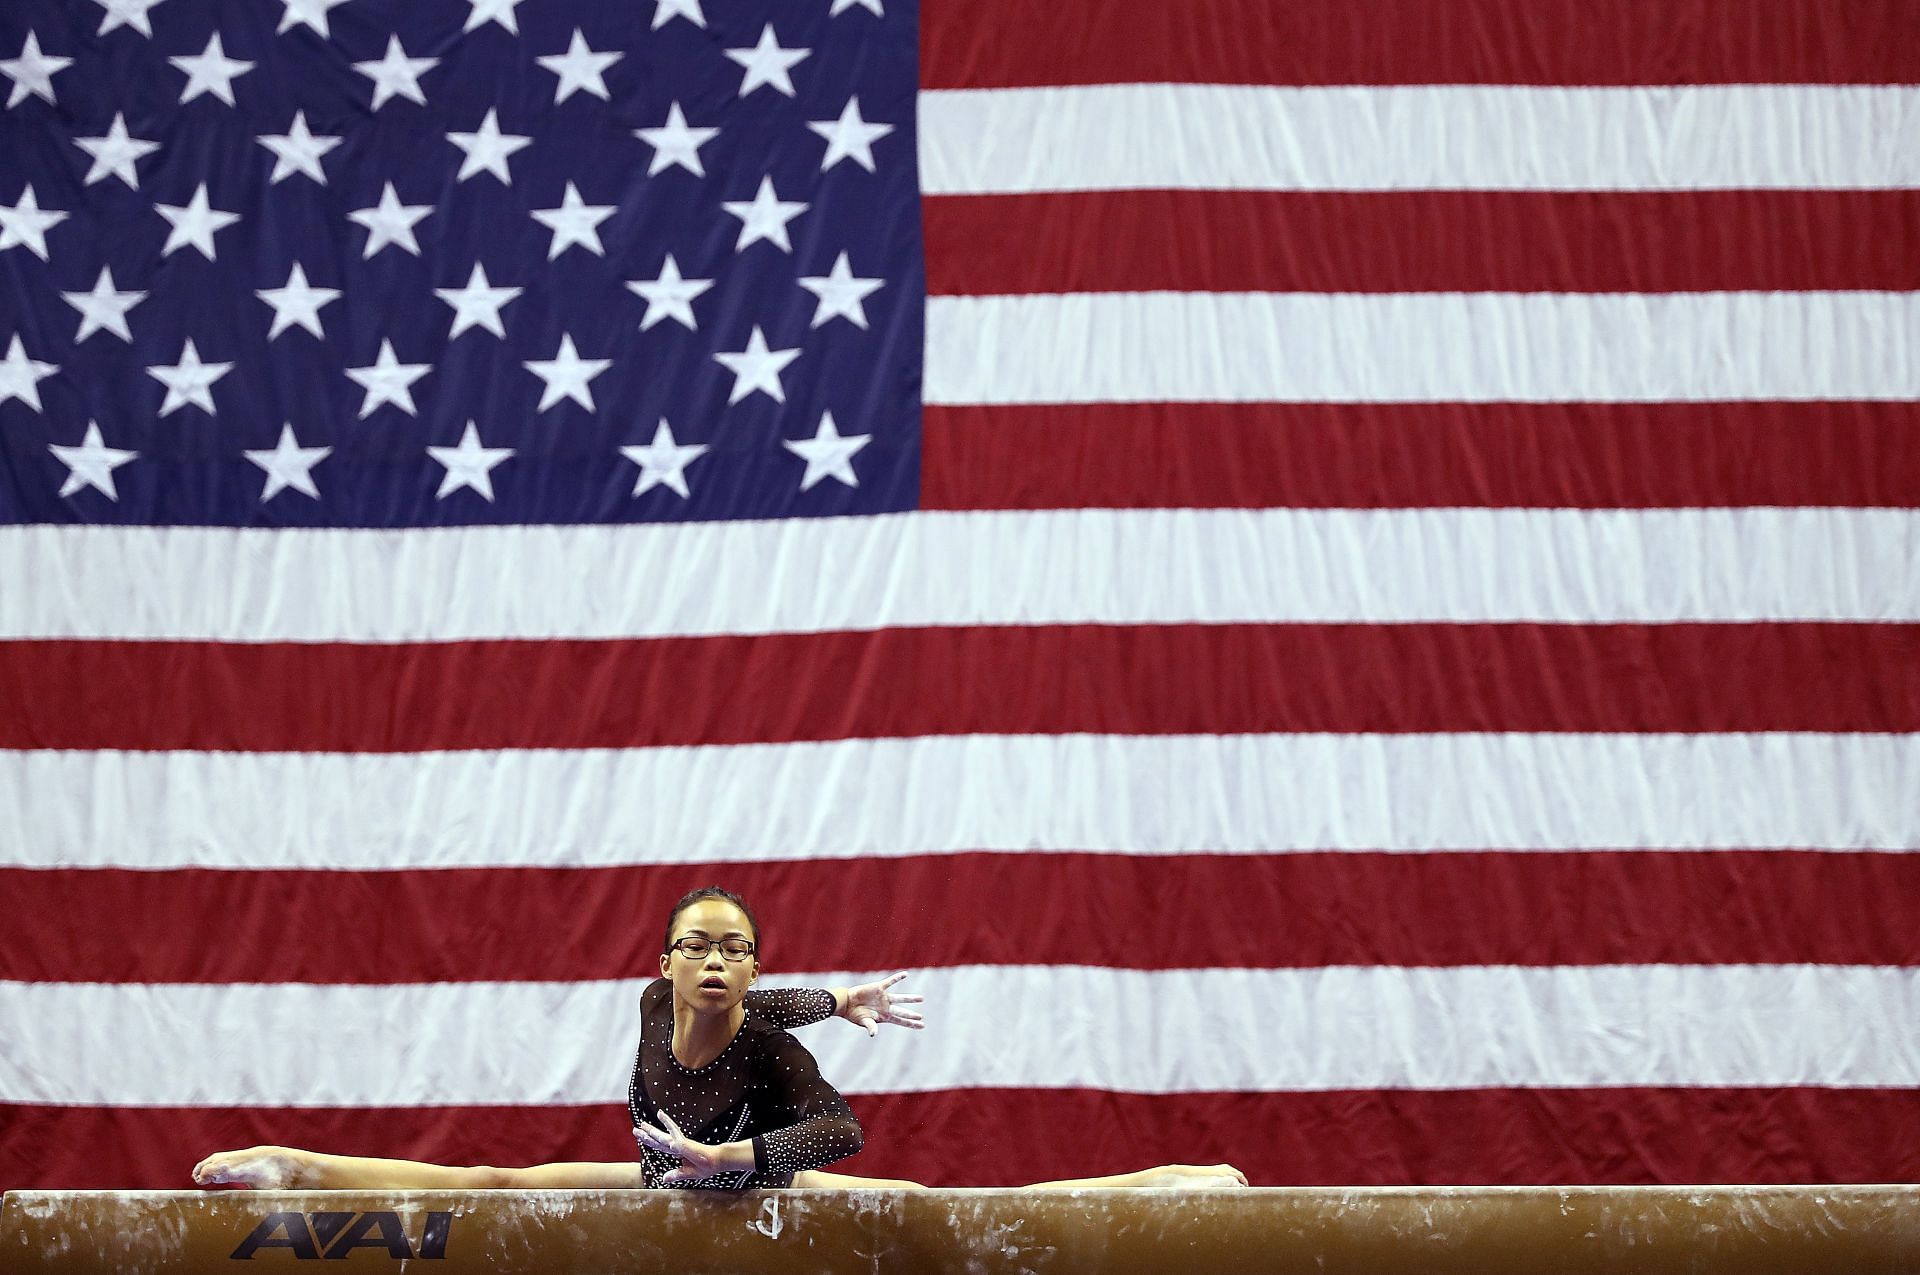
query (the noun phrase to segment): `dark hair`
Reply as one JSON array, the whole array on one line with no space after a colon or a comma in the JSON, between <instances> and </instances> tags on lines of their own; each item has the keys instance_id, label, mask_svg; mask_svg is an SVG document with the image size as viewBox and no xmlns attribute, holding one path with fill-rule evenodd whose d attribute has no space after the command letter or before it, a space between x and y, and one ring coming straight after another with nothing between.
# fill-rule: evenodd
<instances>
[{"instance_id":1,"label":"dark hair","mask_svg":"<svg viewBox=\"0 0 1920 1275\"><path fill-rule=\"evenodd\" d=\"M718 886L708 886L691 891L682 897L674 906L670 914L663 940L663 954L671 952L675 925L680 914L690 907L704 900L717 899L729 903L739 909L745 916L752 931L756 958L759 951L760 932L757 920L745 901L736 893Z\"/></svg>"}]
</instances>

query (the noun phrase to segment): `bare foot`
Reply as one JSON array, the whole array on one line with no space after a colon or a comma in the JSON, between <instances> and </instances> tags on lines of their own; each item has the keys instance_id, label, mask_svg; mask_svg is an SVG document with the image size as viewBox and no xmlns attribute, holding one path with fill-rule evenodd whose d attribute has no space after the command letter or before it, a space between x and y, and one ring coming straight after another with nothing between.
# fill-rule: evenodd
<instances>
[{"instance_id":1,"label":"bare foot","mask_svg":"<svg viewBox=\"0 0 1920 1275\"><path fill-rule=\"evenodd\" d=\"M1174 1165L1161 1166L1145 1171L1145 1186L1166 1187L1185 1189L1233 1189L1246 1187L1248 1183L1242 1172L1227 1163L1208 1166Z\"/></svg>"},{"instance_id":2,"label":"bare foot","mask_svg":"<svg viewBox=\"0 0 1920 1275\"><path fill-rule=\"evenodd\" d=\"M277 1190L296 1186L306 1166L298 1154L289 1148L274 1146L258 1146L248 1149L215 1153L202 1160L192 1171L193 1180L202 1187L229 1186L245 1189Z\"/></svg>"}]
</instances>

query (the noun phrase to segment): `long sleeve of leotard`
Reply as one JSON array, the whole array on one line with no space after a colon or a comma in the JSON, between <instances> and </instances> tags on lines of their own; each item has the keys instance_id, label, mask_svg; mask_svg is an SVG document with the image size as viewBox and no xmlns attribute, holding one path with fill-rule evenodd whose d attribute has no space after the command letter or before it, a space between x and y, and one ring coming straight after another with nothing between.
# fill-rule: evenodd
<instances>
[{"instance_id":1,"label":"long sleeve of leotard","mask_svg":"<svg viewBox=\"0 0 1920 1275\"><path fill-rule=\"evenodd\" d=\"M835 1012L835 1000L831 991L817 988L799 989L787 988L749 990L743 999L748 1011L764 1020L784 1029L792 1029L817 1023L833 1016Z\"/></svg>"},{"instance_id":2,"label":"long sleeve of leotard","mask_svg":"<svg viewBox=\"0 0 1920 1275\"><path fill-rule=\"evenodd\" d=\"M783 1175L816 1168L858 1153L865 1139L856 1117L838 1091L820 1075L815 1059L807 1049L784 1031L768 1036L757 1082L766 1090L777 1118L793 1122L753 1137L755 1168L757 1174Z\"/></svg>"}]
</instances>

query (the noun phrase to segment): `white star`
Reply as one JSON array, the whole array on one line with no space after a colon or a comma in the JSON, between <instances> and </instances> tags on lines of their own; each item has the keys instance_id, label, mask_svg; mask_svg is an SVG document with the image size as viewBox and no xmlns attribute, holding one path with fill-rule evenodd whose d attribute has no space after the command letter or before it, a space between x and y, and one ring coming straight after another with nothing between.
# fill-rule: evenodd
<instances>
[{"instance_id":1,"label":"white star","mask_svg":"<svg viewBox=\"0 0 1920 1275\"><path fill-rule=\"evenodd\" d=\"M493 174L504 184L511 185L508 161L512 155L531 144L531 136L503 134L499 128L496 108L490 108L476 133L452 132L446 134L448 140L464 151L465 157L455 180L463 181L483 171Z\"/></svg>"},{"instance_id":2,"label":"white star","mask_svg":"<svg viewBox=\"0 0 1920 1275\"><path fill-rule=\"evenodd\" d=\"M624 55L618 52L595 52L589 48L580 29L575 28L568 49L565 54L538 56L535 61L560 78L555 90L555 104L562 102L576 91L584 90L604 100L611 100L603 78L603 73Z\"/></svg>"},{"instance_id":3,"label":"white star","mask_svg":"<svg viewBox=\"0 0 1920 1275\"><path fill-rule=\"evenodd\" d=\"M818 327L836 316L843 316L862 329L869 327L863 305L864 299L885 285L881 278L859 278L852 274L847 251L841 251L827 276L801 277L798 281L802 287L816 295L818 302L810 327Z\"/></svg>"},{"instance_id":4,"label":"white star","mask_svg":"<svg viewBox=\"0 0 1920 1275\"><path fill-rule=\"evenodd\" d=\"M34 190L30 184L25 187L20 202L12 206L0 205L0 250L23 245L44 260L49 259L45 236L47 230L68 218L69 213L58 210L40 210Z\"/></svg>"},{"instance_id":5,"label":"white star","mask_svg":"<svg viewBox=\"0 0 1920 1275\"><path fill-rule=\"evenodd\" d=\"M330 151L341 144L342 139L330 136L317 136L310 132L302 111L297 111L287 134L279 135L264 135L255 139L275 154L276 162L268 182L275 184L297 172L306 175L323 186L327 183L321 160Z\"/></svg>"},{"instance_id":6,"label":"white star","mask_svg":"<svg viewBox=\"0 0 1920 1275\"><path fill-rule=\"evenodd\" d=\"M671 103L665 126L635 130L634 135L654 148L655 152L649 163L648 175L653 175L672 165L680 165L697 176L704 176L704 168L698 152L700 147L708 142L721 131L716 127L698 128L689 127L678 101Z\"/></svg>"},{"instance_id":7,"label":"white star","mask_svg":"<svg viewBox=\"0 0 1920 1275\"><path fill-rule=\"evenodd\" d=\"M568 247L576 244L597 255L604 256L605 252L598 235L597 226L616 212L615 206L585 205L573 182L568 181L561 206L554 209L532 210L531 215L549 228L553 235L549 252L549 260L556 258Z\"/></svg>"},{"instance_id":8,"label":"white star","mask_svg":"<svg viewBox=\"0 0 1920 1275\"><path fill-rule=\"evenodd\" d=\"M667 421L661 418L651 442L645 446L624 446L619 449L622 455L642 468L631 495L636 497L656 486L666 486L683 498L691 496L684 472L689 464L709 450L706 444L677 444Z\"/></svg>"},{"instance_id":9,"label":"white star","mask_svg":"<svg viewBox=\"0 0 1920 1275\"><path fill-rule=\"evenodd\" d=\"M239 215L216 210L210 207L206 182L201 182L187 206L158 204L155 209L173 226L161 251L164 257L185 246L191 245L210 261L215 259L214 237L217 232L239 221Z\"/></svg>"},{"instance_id":10,"label":"white star","mask_svg":"<svg viewBox=\"0 0 1920 1275\"><path fill-rule=\"evenodd\" d=\"M804 48L783 48L778 44L772 24L768 23L756 45L751 48L724 49L726 56L745 68L738 95L743 97L762 85L767 85L790 97L795 96L795 90L788 72L790 68L810 55L811 50Z\"/></svg>"},{"instance_id":11,"label":"white star","mask_svg":"<svg viewBox=\"0 0 1920 1275\"><path fill-rule=\"evenodd\" d=\"M212 35L205 50L199 55L170 57L168 62L187 74L189 80L182 90L179 101L183 104L204 93L212 93L230 106L236 105L232 83L233 79L252 70L257 63L226 57L221 36L216 30Z\"/></svg>"},{"instance_id":12,"label":"white star","mask_svg":"<svg viewBox=\"0 0 1920 1275\"><path fill-rule=\"evenodd\" d=\"M12 337L5 359L0 359L0 405L12 398L19 398L38 413L43 410L37 386L38 382L55 374L58 365L27 358L21 336L17 334Z\"/></svg>"},{"instance_id":13,"label":"white star","mask_svg":"<svg viewBox=\"0 0 1920 1275\"><path fill-rule=\"evenodd\" d=\"M495 22L511 33L518 35L517 18L514 8L524 0L467 0L471 7L463 29L470 32L489 21Z\"/></svg>"},{"instance_id":14,"label":"white star","mask_svg":"<svg viewBox=\"0 0 1920 1275\"><path fill-rule=\"evenodd\" d=\"M640 330L645 331L670 317L691 331L698 331L691 302L713 286L713 279L683 279L673 255L667 254L661 271L655 279L630 281L626 285L634 294L646 300L648 305L640 324Z\"/></svg>"},{"instance_id":15,"label":"white star","mask_svg":"<svg viewBox=\"0 0 1920 1275\"><path fill-rule=\"evenodd\" d=\"M43 54L35 34L31 29L26 35L20 56L13 59L0 59L0 72L14 81L7 103L8 109L16 106L30 94L39 96L51 104L56 102L51 82L53 76L72 64L73 59Z\"/></svg>"},{"instance_id":16,"label":"white star","mask_svg":"<svg viewBox=\"0 0 1920 1275\"><path fill-rule=\"evenodd\" d=\"M353 63L353 69L372 80L372 110L378 111L384 103L396 96L404 97L422 105L426 104L426 98L418 83L419 77L439 64L439 59L430 57L412 58L407 56L397 35L391 35L383 59Z\"/></svg>"},{"instance_id":17,"label":"white star","mask_svg":"<svg viewBox=\"0 0 1920 1275\"><path fill-rule=\"evenodd\" d=\"M330 38L328 11L346 2L346 0L280 0L285 9L275 33L284 33L297 23L302 23L310 27L323 38Z\"/></svg>"},{"instance_id":18,"label":"white star","mask_svg":"<svg viewBox=\"0 0 1920 1275\"><path fill-rule=\"evenodd\" d=\"M149 38L153 36L149 11L164 0L95 0L106 10L96 34L104 35L123 25L129 26Z\"/></svg>"},{"instance_id":19,"label":"white star","mask_svg":"<svg viewBox=\"0 0 1920 1275\"><path fill-rule=\"evenodd\" d=\"M410 415L418 415L411 393L411 385L431 370L431 364L408 365L399 363L389 340L383 340L374 364L367 367L346 369L347 375L366 390L358 417L364 419L383 403L391 403Z\"/></svg>"},{"instance_id":20,"label":"white star","mask_svg":"<svg viewBox=\"0 0 1920 1275\"><path fill-rule=\"evenodd\" d=\"M86 138L75 137L75 143L93 157L93 162L83 181L86 186L111 176L117 177L134 190L138 189L136 161L161 148L158 143L129 137L123 114L117 112L105 136Z\"/></svg>"},{"instance_id":21,"label":"white star","mask_svg":"<svg viewBox=\"0 0 1920 1275\"><path fill-rule=\"evenodd\" d=\"M330 454L332 447L300 447L290 424L285 422L275 448L244 451L246 458L263 469L267 475L260 498L263 503L284 490L293 489L317 500L320 494L311 473L312 469Z\"/></svg>"},{"instance_id":22,"label":"white star","mask_svg":"<svg viewBox=\"0 0 1920 1275\"><path fill-rule=\"evenodd\" d=\"M830 169L841 160L850 158L871 172L876 170L871 143L895 131L893 125L869 123L861 117L857 97L851 97L837 120L808 122L807 127L828 141L821 167L822 172Z\"/></svg>"},{"instance_id":23,"label":"white star","mask_svg":"<svg viewBox=\"0 0 1920 1275\"><path fill-rule=\"evenodd\" d=\"M117 494L113 473L116 468L137 458L138 452L106 447L100 430L96 422L90 420L82 444L76 446L49 445L49 450L71 471L58 492L63 497L70 496L85 487L92 486L117 502Z\"/></svg>"},{"instance_id":24,"label":"white star","mask_svg":"<svg viewBox=\"0 0 1920 1275\"><path fill-rule=\"evenodd\" d=\"M481 327L504 339L505 333L500 311L503 306L519 296L524 289L520 287L491 287L481 264L475 262L467 286L461 289L435 289L435 295L455 309L449 341L470 327Z\"/></svg>"},{"instance_id":25,"label":"white star","mask_svg":"<svg viewBox=\"0 0 1920 1275\"><path fill-rule=\"evenodd\" d=\"M877 16L884 17L882 0L833 0L832 6L830 10L829 17L837 16L857 5L862 8L868 9Z\"/></svg>"},{"instance_id":26,"label":"white star","mask_svg":"<svg viewBox=\"0 0 1920 1275\"><path fill-rule=\"evenodd\" d=\"M612 359L581 359L570 335L563 335L557 354L552 360L524 362L523 366L541 378L545 385L536 411L544 411L564 398L570 399L592 412L595 407L589 386L590 380L610 367Z\"/></svg>"},{"instance_id":27,"label":"white star","mask_svg":"<svg viewBox=\"0 0 1920 1275\"><path fill-rule=\"evenodd\" d=\"M211 388L213 384L231 370L233 363L204 363L190 337L185 342L180 362L174 365L154 365L147 368L148 373L167 387L167 392L159 414L164 416L189 405L198 407L212 415L215 411Z\"/></svg>"},{"instance_id":28,"label":"white star","mask_svg":"<svg viewBox=\"0 0 1920 1275\"><path fill-rule=\"evenodd\" d=\"M454 491L464 487L472 488L490 502L494 499L491 477L491 470L516 454L513 448L486 448L481 446L475 423L469 420L458 447L427 447L427 451L433 460L445 467L446 472L436 494L436 499L442 499Z\"/></svg>"},{"instance_id":29,"label":"white star","mask_svg":"<svg viewBox=\"0 0 1920 1275\"><path fill-rule=\"evenodd\" d=\"M389 243L417 256L422 252L413 233L413 226L434 211L431 205L407 206L401 204L392 182L387 182L379 204L374 207L350 212L348 218L368 228L369 234L362 258L370 258Z\"/></svg>"},{"instance_id":30,"label":"white star","mask_svg":"<svg viewBox=\"0 0 1920 1275\"><path fill-rule=\"evenodd\" d=\"M736 353L720 352L713 357L734 373L735 381L728 400L730 406L756 390L764 392L777 401L785 402L784 392L779 378L779 373L799 356L800 349L770 350L760 328L757 324L752 330L746 350Z\"/></svg>"},{"instance_id":31,"label":"white star","mask_svg":"<svg viewBox=\"0 0 1920 1275\"><path fill-rule=\"evenodd\" d=\"M790 253L792 249L786 224L804 213L810 206L804 202L782 201L778 199L770 176L764 176L752 201L723 201L722 207L725 212L741 219L742 225L736 244L736 252L761 239L772 242L782 250Z\"/></svg>"},{"instance_id":32,"label":"white star","mask_svg":"<svg viewBox=\"0 0 1920 1275\"><path fill-rule=\"evenodd\" d=\"M74 343L78 344L96 331L108 331L130 344L132 339L127 317L127 312L149 294L141 291L116 292L110 268L104 265L93 288L90 292L61 292L63 299L80 311L82 318Z\"/></svg>"},{"instance_id":33,"label":"white star","mask_svg":"<svg viewBox=\"0 0 1920 1275\"><path fill-rule=\"evenodd\" d=\"M291 266L287 282L282 288L256 290L256 296L274 309L274 315L268 336L270 341L290 326L296 325L323 339L325 335L319 314L320 308L341 296L340 290L310 286L301 263L295 261Z\"/></svg>"},{"instance_id":34,"label":"white star","mask_svg":"<svg viewBox=\"0 0 1920 1275\"><path fill-rule=\"evenodd\" d=\"M842 436L838 433L830 411L822 415L814 438L799 440L783 440L783 446L806 461L806 468L801 480L801 491L807 491L824 479L831 477L850 487L858 487L858 480L852 465L852 457L871 441L871 435Z\"/></svg>"},{"instance_id":35,"label":"white star","mask_svg":"<svg viewBox=\"0 0 1920 1275\"><path fill-rule=\"evenodd\" d=\"M675 17L682 17L698 27L705 28L706 22L701 7L701 0L656 0L656 7L650 28L656 30Z\"/></svg>"}]
</instances>

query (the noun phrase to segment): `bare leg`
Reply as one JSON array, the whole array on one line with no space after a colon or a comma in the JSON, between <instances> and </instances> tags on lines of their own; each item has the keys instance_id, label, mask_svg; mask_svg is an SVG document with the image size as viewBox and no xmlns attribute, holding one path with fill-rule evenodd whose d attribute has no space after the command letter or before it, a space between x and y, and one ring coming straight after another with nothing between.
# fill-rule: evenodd
<instances>
[{"instance_id":1,"label":"bare leg","mask_svg":"<svg viewBox=\"0 0 1920 1275\"><path fill-rule=\"evenodd\" d=\"M342 1156L282 1146L261 1146L242 1150L216 1153L200 1162L193 1170L193 1179L202 1186L230 1185L256 1189L344 1190L360 1189L424 1190L606 1188L644 1186L639 1163L606 1164L585 1162L555 1163L522 1168L483 1166L449 1166L405 1160Z\"/></svg>"},{"instance_id":2,"label":"bare leg","mask_svg":"<svg viewBox=\"0 0 1920 1275\"><path fill-rule=\"evenodd\" d=\"M1054 1181L1031 1184L1027 1189L1138 1188L1154 1187L1192 1189L1240 1188L1248 1185L1244 1174L1230 1164L1207 1166L1173 1165L1156 1166L1131 1173L1102 1177Z\"/></svg>"},{"instance_id":3,"label":"bare leg","mask_svg":"<svg viewBox=\"0 0 1920 1275\"><path fill-rule=\"evenodd\" d=\"M1245 1175L1231 1165L1222 1164L1209 1166L1165 1165L1114 1176L1034 1183L1020 1189L1039 1190L1095 1188L1131 1188L1164 1187L1195 1189L1246 1187ZM797 1188L822 1189L926 1189L923 1184L905 1180L857 1177L815 1170L796 1173L793 1185Z\"/></svg>"},{"instance_id":4,"label":"bare leg","mask_svg":"<svg viewBox=\"0 0 1920 1275\"><path fill-rule=\"evenodd\" d=\"M204 1186L229 1185L258 1189L342 1190L347 1189L475 1189L496 1186L499 1171L485 1166L461 1167L400 1160L342 1156L283 1146L259 1146L242 1150L215 1153L198 1163L193 1170L194 1181Z\"/></svg>"},{"instance_id":5,"label":"bare leg","mask_svg":"<svg viewBox=\"0 0 1920 1275\"><path fill-rule=\"evenodd\" d=\"M524 1168L495 1169L491 1171L504 1176L497 1186L525 1189L637 1189L646 1187L643 1165L636 1161L627 1163L571 1162L548 1163Z\"/></svg>"},{"instance_id":6,"label":"bare leg","mask_svg":"<svg viewBox=\"0 0 1920 1275\"><path fill-rule=\"evenodd\" d=\"M811 1189L897 1189L926 1190L924 1184L906 1180L871 1178L838 1174L817 1170L796 1172L793 1183L794 1188Z\"/></svg>"}]
</instances>

